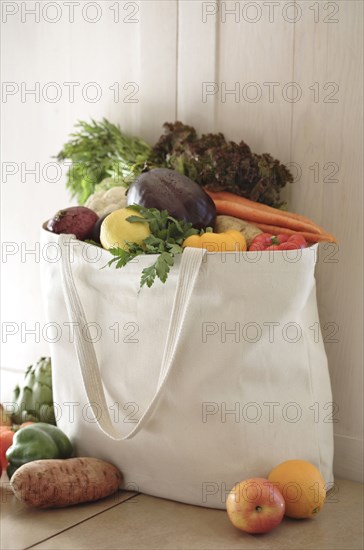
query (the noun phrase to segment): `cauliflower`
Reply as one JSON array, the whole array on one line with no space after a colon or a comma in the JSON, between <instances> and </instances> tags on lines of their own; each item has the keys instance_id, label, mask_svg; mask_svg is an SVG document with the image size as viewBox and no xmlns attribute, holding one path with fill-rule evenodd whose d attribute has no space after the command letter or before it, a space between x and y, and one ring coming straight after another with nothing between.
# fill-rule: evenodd
<instances>
[{"instance_id":1,"label":"cauliflower","mask_svg":"<svg viewBox=\"0 0 364 550\"><path fill-rule=\"evenodd\" d=\"M127 206L126 199L126 187L120 186L116 186L118 187L113 187L107 190L101 190L97 191L88 198L85 204L85 206L89 208L95 212L100 218L113 211Z\"/></svg>"}]
</instances>

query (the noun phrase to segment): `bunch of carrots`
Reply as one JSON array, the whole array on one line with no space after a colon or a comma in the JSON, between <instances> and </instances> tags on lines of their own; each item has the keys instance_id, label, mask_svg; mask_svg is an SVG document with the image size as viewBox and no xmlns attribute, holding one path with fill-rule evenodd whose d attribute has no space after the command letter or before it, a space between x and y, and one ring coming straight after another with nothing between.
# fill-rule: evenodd
<instances>
[{"instance_id":1,"label":"bunch of carrots","mask_svg":"<svg viewBox=\"0 0 364 550\"><path fill-rule=\"evenodd\" d=\"M308 243L329 242L337 243L336 238L311 220L301 215L277 209L264 204L255 202L229 192L216 192L206 191L214 201L218 214L230 216L241 219L253 224L266 233L274 235L280 234L293 235L297 233L302 234Z\"/></svg>"}]
</instances>

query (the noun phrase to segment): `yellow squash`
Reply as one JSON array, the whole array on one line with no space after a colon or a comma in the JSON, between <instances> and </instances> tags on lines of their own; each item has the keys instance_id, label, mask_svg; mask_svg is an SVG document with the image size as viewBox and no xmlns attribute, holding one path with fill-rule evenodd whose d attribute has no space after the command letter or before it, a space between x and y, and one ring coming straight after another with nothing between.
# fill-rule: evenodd
<instances>
[{"instance_id":1,"label":"yellow squash","mask_svg":"<svg viewBox=\"0 0 364 550\"><path fill-rule=\"evenodd\" d=\"M201 235L193 235L187 238L182 244L183 248L187 247L204 248L210 252L229 252L236 251L241 252L247 250L247 245L245 237L239 231L233 230L228 230L227 232L219 233L207 232Z\"/></svg>"}]
</instances>

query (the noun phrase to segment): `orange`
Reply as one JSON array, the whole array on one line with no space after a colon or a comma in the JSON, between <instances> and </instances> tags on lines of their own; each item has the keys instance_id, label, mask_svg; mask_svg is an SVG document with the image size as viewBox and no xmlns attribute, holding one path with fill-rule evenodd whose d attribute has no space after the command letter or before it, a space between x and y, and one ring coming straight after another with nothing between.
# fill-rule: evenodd
<instances>
[{"instance_id":1,"label":"orange","mask_svg":"<svg viewBox=\"0 0 364 550\"><path fill-rule=\"evenodd\" d=\"M300 460L296 459L283 462L274 468L269 474L268 479L271 483L275 483L282 494L286 505L285 515L294 518L308 518L317 514L323 506L326 495L325 482L319 470L312 464L304 460Z\"/></svg>"}]
</instances>

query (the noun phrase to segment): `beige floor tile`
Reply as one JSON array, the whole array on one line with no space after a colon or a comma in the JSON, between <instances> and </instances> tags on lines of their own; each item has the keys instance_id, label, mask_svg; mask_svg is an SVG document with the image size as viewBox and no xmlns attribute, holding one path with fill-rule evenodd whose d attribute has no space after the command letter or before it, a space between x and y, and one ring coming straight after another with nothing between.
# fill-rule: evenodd
<instances>
[{"instance_id":1,"label":"beige floor tile","mask_svg":"<svg viewBox=\"0 0 364 550\"><path fill-rule=\"evenodd\" d=\"M277 529L266 535L252 536L240 532L230 524L224 511L213 510L185 505L144 495L138 495L127 501L36 546L32 550L100 549L161 549L221 550L246 549L309 549L322 550L326 549L359 550L363 549L363 485L348 481L338 481L338 492L330 496L322 512L313 520L293 520L285 519Z\"/></svg>"},{"instance_id":2,"label":"beige floor tile","mask_svg":"<svg viewBox=\"0 0 364 550\"><path fill-rule=\"evenodd\" d=\"M79 522L84 521L112 507L136 494L131 492L119 492L105 499L92 503L56 510L41 510L33 509L19 502L14 496L6 481L2 481L0 488L1 508L1 517L0 548L3 550L18 550L26 548L55 535L63 530L73 526Z\"/></svg>"}]
</instances>

